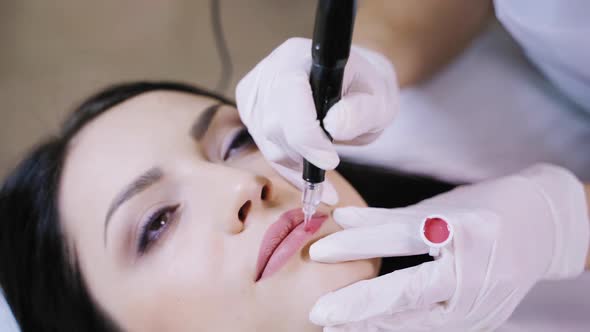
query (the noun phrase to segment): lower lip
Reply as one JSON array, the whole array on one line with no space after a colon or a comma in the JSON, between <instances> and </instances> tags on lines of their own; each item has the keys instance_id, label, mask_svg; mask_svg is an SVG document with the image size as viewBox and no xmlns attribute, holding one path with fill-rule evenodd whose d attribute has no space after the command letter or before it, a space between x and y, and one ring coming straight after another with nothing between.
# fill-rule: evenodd
<instances>
[{"instance_id":1,"label":"lower lip","mask_svg":"<svg viewBox=\"0 0 590 332\"><path fill-rule=\"evenodd\" d=\"M287 263L289 259L297 253L313 236L317 232L328 217L327 215L319 213L314 214L309 221L307 227L303 222L303 214L300 209L285 212L272 227L275 226L280 227L280 223L286 224L290 222L298 223L297 225L280 243L273 252L265 266L258 280L258 281L271 276L278 271ZM259 261L259 265L264 263Z\"/></svg>"}]
</instances>

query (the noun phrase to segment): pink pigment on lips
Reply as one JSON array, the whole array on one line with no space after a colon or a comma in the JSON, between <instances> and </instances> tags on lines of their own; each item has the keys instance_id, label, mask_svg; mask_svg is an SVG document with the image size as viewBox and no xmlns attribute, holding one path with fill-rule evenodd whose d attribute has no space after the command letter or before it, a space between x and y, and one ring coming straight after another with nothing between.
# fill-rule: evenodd
<instances>
[{"instance_id":1,"label":"pink pigment on lips","mask_svg":"<svg viewBox=\"0 0 590 332\"><path fill-rule=\"evenodd\" d=\"M276 222L271 225L266 232L263 238L259 252L256 271L257 271L255 281L269 277L283 267L314 235L322 226L328 216L319 212L314 214L306 227L303 224L303 211L299 208L284 212Z\"/></svg>"},{"instance_id":2,"label":"pink pigment on lips","mask_svg":"<svg viewBox=\"0 0 590 332\"><path fill-rule=\"evenodd\" d=\"M440 218L428 218L424 225L424 235L430 242L435 243L441 243L448 239L450 233L447 222Z\"/></svg>"},{"instance_id":3,"label":"pink pigment on lips","mask_svg":"<svg viewBox=\"0 0 590 332\"><path fill-rule=\"evenodd\" d=\"M323 220L319 219L316 216L315 218L311 218L304 227L304 231L310 233L314 233L322 226L323 222Z\"/></svg>"}]
</instances>

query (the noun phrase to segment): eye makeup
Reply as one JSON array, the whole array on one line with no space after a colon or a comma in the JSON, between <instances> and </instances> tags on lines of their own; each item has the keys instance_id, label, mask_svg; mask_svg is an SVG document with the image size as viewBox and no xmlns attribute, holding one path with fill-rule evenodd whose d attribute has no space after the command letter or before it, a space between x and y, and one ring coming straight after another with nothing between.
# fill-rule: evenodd
<instances>
[{"instance_id":1,"label":"eye makeup","mask_svg":"<svg viewBox=\"0 0 590 332\"><path fill-rule=\"evenodd\" d=\"M161 207L149 214L141 223L141 225L138 231L136 249L138 256L142 256L148 253L153 246L157 244L179 218L179 210L180 204L174 204Z\"/></svg>"},{"instance_id":2,"label":"eye makeup","mask_svg":"<svg viewBox=\"0 0 590 332\"><path fill-rule=\"evenodd\" d=\"M233 129L224 141L221 147L221 152L222 160L226 161L230 159L236 155L246 150L255 146L255 142L249 133L246 127L242 126L242 127Z\"/></svg>"}]
</instances>

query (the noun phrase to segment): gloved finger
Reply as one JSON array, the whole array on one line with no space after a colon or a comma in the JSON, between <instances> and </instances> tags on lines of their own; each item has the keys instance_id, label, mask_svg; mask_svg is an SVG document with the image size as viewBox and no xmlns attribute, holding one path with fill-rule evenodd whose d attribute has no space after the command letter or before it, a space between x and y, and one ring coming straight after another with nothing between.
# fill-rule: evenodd
<instances>
[{"instance_id":1,"label":"gloved finger","mask_svg":"<svg viewBox=\"0 0 590 332\"><path fill-rule=\"evenodd\" d=\"M426 309L409 310L392 314L387 314L372 318L363 321L340 325L348 327L348 331L389 331L417 332L440 331L447 331L443 327L446 322L446 303L437 303L430 306Z\"/></svg>"},{"instance_id":2,"label":"gloved finger","mask_svg":"<svg viewBox=\"0 0 590 332\"><path fill-rule=\"evenodd\" d=\"M324 126L336 141L343 143L358 144L366 144L375 139L392 121L399 108L398 88L396 84L395 73L390 62L377 53L360 48L355 47L351 52L348 66L345 71L343 84L344 88L341 100L330 109L324 120ZM371 116L367 117L369 111Z\"/></svg>"},{"instance_id":3,"label":"gloved finger","mask_svg":"<svg viewBox=\"0 0 590 332\"><path fill-rule=\"evenodd\" d=\"M331 135L336 142L342 143L361 144L355 140L362 138L362 143L366 144L370 142L367 138L375 139L391 121L395 110L391 110L390 114L383 114L380 121L367 121L367 112L376 112L379 108L383 108L381 97L367 93L350 93L343 96L342 99L332 106L324 119L324 127ZM377 115L372 113L372 117Z\"/></svg>"},{"instance_id":4,"label":"gloved finger","mask_svg":"<svg viewBox=\"0 0 590 332\"><path fill-rule=\"evenodd\" d=\"M310 320L315 324L323 326L329 326L366 320L382 315L391 315L409 310L426 309L439 302L448 301L454 294L456 287L456 278L454 268L454 258L450 253L435 261L421 264L417 266L393 272L373 279L361 281L323 296L316 302L310 314Z\"/></svg>"},{"instance_id":5,"label":"gloved finger","mask_svg":"<svg viewBox=\"0 0 590 332\"><path fill-rule=\"evenodd\" d=\"M275 104L282 105L281 115L279 122L288 146L314 165L325 170L332 170L339 164L339 158L333 144L320 126L317 116L308 77L306 73L302 72L287 73L278 80L276 84L276 94L272 97L277 99Z\"/></svg>"},{"instance_id":6,"label":"gloved finger","mask_svg":"<svg viewBox=\"0 0 590 332\"><path fill-rule=\"evenodd\" d=\"M357 332L361 331L365 332L382 331L400 331L407 332L417 330L419 331L424 329L416 329L416 322L420 322L426 320L429 315L429 309L420 309L416 310L410 310L390 315L387 314L356 322L352 322L338 325L324 327L323 332Z\"/></svg>"},{"instance_id":7,"label":"gloved finger","mask_svg":"<svg viewBox=\"0 0 590 332\"><path fill-rule=\"evenodd\" d=\"M392 223L412 223L420 222L422 217L427 215L418 210L404 208L394 209L376 208L354 207L342 207L334 210L333 215L334 221L343 228L350 228L374 226Z\"/></svg>"},{"instance_id":8,"label":"gloved finger","mask_svg":"<svg viewBox=\"0 0 590 332\"><path fill-rule=\"evenodd\" d=\"M304 186L302 176L302 172L274 163L270 163L274 170L286 180L299 190L302 191ZM334 205L338 203L339 199L338 193L335 188L327 178L322 184L323 187L321 201L328 205Z\"/></svg>"},{"instance_id":9,"label":"gloved finger","mask_svg":"<svg viewBox=\"0 0 590 332\"><path fill-rule=\"evenodd\" d=\"M322 194L322 202L329 205L335 205L338 203L339 199L338 193L336 189L331 182L327 179L323 182L322 187L323 185Z\"/></svg>"},{"instance_id":10,"label":"gloved finger","mask_svg":"<svg viewBox=\"0 0 590 332\"><path fill-rule=\"evenodd\" d=\"M389 111L397 112L399 108L398 98L399 90L396 73L392 63L386 57L379 53L362 47L352 46L349 62L354 62L355 66L347 66L348 72L345 68L344 85L347 92L355 91L360 92L367 92L375 94L381 94L387 104L395 107Z\"/></svg>"},{"instance_id":11,"label":"gloved finger","mask_svg":"<svg viewBox=\"0 0 590 332\"><path fill-rule=\"evenodd\" d=\"M310 251L311 258L316 261L326 263L332 263L381 257L407 256L427 253L429 249L419 236L418 225L403 223L394 223L392 224L380 225L372 227L363 227L347 229L337 232L319 240L311 246Z\"/></svg>"},{"instance_id":12,"label":"gloved finger","mask_svg":"<svg viewBox=\"0 0 590 332\"><path fill-rule=\"evenodd\" d=\"M310 248L310 257L316 261L326 263L331 263L380 257L407 256L427 253L430 249L423 241L420 236L419 227L419 219L415 217L410 217L408 221L402 218L396 219L392 222L388 222L384 224L378 224L374 226L349 228L330 235L315 242ZM371 222L368 218L363 220ZM386 217L392 218L391 214Z\"/></svg>"}]
</instances>

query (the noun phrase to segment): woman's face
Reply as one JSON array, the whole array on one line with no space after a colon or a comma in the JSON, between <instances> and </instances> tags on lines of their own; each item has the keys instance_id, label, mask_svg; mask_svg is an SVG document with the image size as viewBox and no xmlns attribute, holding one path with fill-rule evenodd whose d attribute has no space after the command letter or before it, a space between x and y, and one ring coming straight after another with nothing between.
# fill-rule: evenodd
<instances>
[{"instance_id":1,"label":"woman's face","mask_svg":"<svg viewBox=\"0 0 590 332\"><path fill-rule=\"evenodd\" d=\"M321 295L359 280L376 276L378 261L361 261L338 264L322 264L311 261L308 254L309 246L318 239L339 229L330 217L314 235L300 233L300 243L292 255L286 250L278 261L285 262L259 280L258 264L260 247L267 231L287 211L300 208L300 192L278 176L264 159L246 134L236 109L209 98L176 92L159 91L144 94L122 103L92 121L73 139L63 173L60 192L60 210L66 237L75 250L83 276L94 299L120 326L129 331L317 331L322 330L308 322L309 311ZM341 205L364 205L362 198L337 174L333 172L327 175L339 192ZM321 205L319 210L329 215L333 207Z\"/></svg>"}]
</instances>

